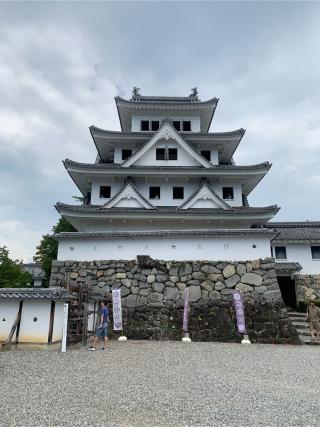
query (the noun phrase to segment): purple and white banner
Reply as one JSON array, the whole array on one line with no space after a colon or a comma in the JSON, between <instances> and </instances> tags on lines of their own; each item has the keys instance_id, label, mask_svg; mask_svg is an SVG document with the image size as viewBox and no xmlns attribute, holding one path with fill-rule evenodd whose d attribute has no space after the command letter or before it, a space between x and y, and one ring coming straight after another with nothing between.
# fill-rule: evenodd
<instances>
[{"instance_id":1,"label":"purple and white banner","mask_svg":"<svg viewBox=\"0 0 320 427\"><path fill-rule=\"evenodd\" d=\"M233 292L233 297L236 313L237 322L238 332L244 334L246 333L244 310L244 308L242 298L240 292Z\"/></svg>"},{"instance_id":2,"label":"purple and white banner","mask_svg":"<svg viewBox=\"0 0 320 427\"><path fill-rule=\"evenodd\" d=\"M113 291L112 289L113 309L113 329L116 330L122 330L122 315L121 294L121 290L119 289L114 289Z\"/></svg>"},{"instance_id":3,"label":"purple and white banner","mask_svg":"<svg viewBox=\"0 0 320 427\"><path fill-rule=\"evenodd\" d=\"M189 303L189 294L190 290L188 287L186 290L184 306L183 323L183 330L186 334L188 331L188 324L190 308Z\"/></svg>"}]
</instances>

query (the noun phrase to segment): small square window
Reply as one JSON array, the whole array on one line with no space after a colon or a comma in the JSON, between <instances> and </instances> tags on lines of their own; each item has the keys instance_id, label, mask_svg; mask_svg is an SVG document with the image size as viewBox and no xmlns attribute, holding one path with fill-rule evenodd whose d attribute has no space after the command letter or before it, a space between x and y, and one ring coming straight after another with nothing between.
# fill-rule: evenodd
<instances>
[{"instance_id":1,"label":"small square window","mask_svg":"<svg viewBox=\"0 0 320 427\"><path fill-rule=\"evenodd\" d=\"M184 199L184 187L173 187L173 199Z\"/></svg>"},{"instance_id":2,"label":"small square window","mask_svg":"<svg viewBox=\"0 0 320 427\"><path fill-rule=\"evenodd\" d=\"M203 150L202 149L201 154L206 160L211 161L211 151L209 150Z\"/></svg>"},{"instance_id":3,"label":"small square window","mask_svg":"<svg viewBox=\"0 0 320 427\"><path fill-rule=\"evenodd\" d=\"M173 121L173 127L178 131L182 130L181 129L180 121Z\"/></svg>"},{"instance_id":4,"label":"small square window","mask_svg":"<svg viewBox=\"0 0 320 427\"><path fill-rule=\"evenodd\" d=\"M319 260L320 260L320 246L311 246L312 259Z\"/></svg>"},{"instance_id":5,"label":"small square window","mask_svg":"<svg viewBox=\"0 0 320 427\"><path fill-rule=\"evenodd\" d=\"M156 160L165 160L165 149L163 148L157 148L156 151Z\"/></svg>"},{"instance_id":6,"label":"small square window","mask_svg":"<svg viewBox=\"0 0 320 427\"><path fill-rule=\"evenodd\" d=\"M160 187L149 187L149 198L152 199L160 199Z\"/></svg>"},{"instance_id":7,"label":"small square window","mask_svg":"<svg viewBox=\"0 0 320 427\"><path fill-rule=\"evenodd\" d=\"M132 149L122 149L122 160L127 160L130 156L131 158L132 153Z\"/></svg>"},{"instance_id":8,"label":"small square window","mask_svg":"<svg viewBox=\"0 0 320 427\"><path fill-rule=\"evenodd\" d=\"M111 187L109 186L100 186L100 198L110 198L111 194Z\"/></svg>"},{"instance_id":9,"label":"small square window","mask_svg":"<svg viewBox=\"0 0 320 427\"><path fill-rule=\"evenodd\" d=\"M149 121L147 120L142 120L141 123L141 130L144 131L149 131Z\"/></svg>"},{"instance_id":10,"label":"small square window","mask_svg":"<svg viewBox=\"0 0 320 427\"><path fill-rule=\"evenodd\" d=\"M173 148L169 148L168 152L169 158L169 160L177 160L177 149Z\"/></svg>"},{"instance_id":11,"label":"small square window","mask_svg":"<svg viewBox=\"0 0 320 427\"><path fill-rule=\"evenodd\" d=\"M276 246L275 249L275 257L276 259L285 260L287 259L286 248L285 246Z\"/></svg>"},{"instance_id":12,"label":"small square window","mask_svg":"<svg viewBox=\"0 0 320 427\"><path fill-rule=\"evenodd\" d=\"M233 200L234 198L234 191L233 187L224 187L222 188L223 198L225 200Z\"/></svg>"},{"instance_id":13,"label":"small square window","mask_svg":"<svg viewBox=\"0 0 320 427\"><path fill-rule=\"evenodd\" d=\"M151 123L151 127L152 131L157 131L159 128L159 121L152 121Z\"/></svg>"},{"instance_id":14,"label":"small square window","mask_svg":"<svg viewBox=\"0 0 320 427\"><path fill-rule=\"evenodd\" d=\"M183 131L191 131L191 121L183 121Z\"/></svg>"}]
</instances>

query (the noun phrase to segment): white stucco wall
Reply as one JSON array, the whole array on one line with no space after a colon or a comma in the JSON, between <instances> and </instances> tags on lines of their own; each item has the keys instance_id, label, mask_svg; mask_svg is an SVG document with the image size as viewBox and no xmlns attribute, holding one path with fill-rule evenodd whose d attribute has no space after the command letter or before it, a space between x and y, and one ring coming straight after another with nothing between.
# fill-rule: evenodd
<instances>
[{"instance_id":1,"label":"white stucco wall","mask_svg":"<svg viewBox=\"0 0 320 427\"><path fill-rule=\"evenodd\" d=\"M18 313L20 301L16 301L5 299L0 299L0 342L5 342L8 337L14 322ZM15 340L16 334L15 332L12 339Z\"/></svg>"},{"instance_id":2,"label":"white stucco wall","mask_svg":"<svg viewBox=\"0 0 320 427\"><path fill-rule=\"evenodd\" d=\"M109 198L100 198L100 186L111 186L111 194L110 198L114 197L123 186L123 181L113 181L110 177L109 179L101 180L94 181L92 184L91 197L91 204L96 205L102 205L108 202Z\"/></svg>"},{"instance_id":3,"label":"white stucco wall","mask_svg":"<svg viewBox=\"0 0 320 427\"><path fill-rule=\"evenodd\" d=\"M133 117L132 115L132 132L140 132L141 130L141 120L157 120L161 121L163 119L168 116L154 115L155 116L147 115L142 115L138 116L134 115ZM174 120L190 120L191 122L191 128L192 132L200 132L200 116L172 116L171 118Z\"/></svg>"},{"instance_id":4,"label":"white stucco wall","mask_svg":"<svg viewBox=\"0 0 320 427\"><path fill-rule=\"evenodd\" d=\"M263 258L270 255L270 243L268 237L238 237L229 238L188 238L154 239L121 239L117 240L95 239L88 239L80 241L77 239L59 242L58 260L80 260L121 259L128 260L133 259L138 255L150 255L153 259L170 260L226 260L235 261ZM73 247L72 252L69 247ZM252 247L256 244L256 248Z\"/></svg>"},{"instance_id":5,"label":"white stucco wall","mask_svg":"<svg viewBox=\"0 0 320 427\"><path fill-rule=\"evenodd\" d=\"M279 244L271 246L286 246L287 259L285 260L276 259L276 262L299 262L303 268L300 272L300 274L320 274L320 260L313 260L311 253L311 245L293 244ZM275 257L275 251L273 251L274 255Z\"/></svg>"},{"instance_id":6,"label":"white stucco wall","mask_svg":"<svg viewBox=\"0 0 320 427\"><path fill-rule=\"evenodd\" d=\"M24 300L23 305L20 328L19 339L19 343L47 343L48 341L49 326L51 307L51 300ZM32 319L37 318L36 322Z\"/></svg>"},{"instance_id":7,"label":"white stucco wall","mask_svg":"<svg viewBox=\"0 0 320 427\"><path fill-rule=\"evenodd\" d=\"M201 166L198 160L195 160L193 156L186 151L181 145L176 142L172 140L160 140L147 150L134 164L136 166L191 166ZM165 148L166 146L170 149L171 148L177 149L177 160L156 160L156 149L161 148Z\"/></svg>"},{"instance_id":8,"label":"white stucco wall","mask_svg":"<svg viewBox=\"0 0 320 427\"><path fill-rule=\"evenodd\" d=\"M156 206L179 206L193 194L195 190L199 187L200 179L197 178L186 181L186 179L180 178L173 179L164 177L162 178L149 178L145 181L144 179L138 178L135 179L135 186L140 193L144 197ZM100 186L105 185L111 185L111 198L115 196L120 191L124 184L124 180L120 180L113 181L110 179L105 181L101 180L92 183L91 203L95 205L102 205L111 199L100 198ZM221 199L222 197L222 187L234 187L234 200L225 200L231 207L242 206L242 189L240 184L227 182L222 182L220 183L213 183L210 186ZM156 200L149 199L149 186L161 186L161 198ZM172 194L172 187L184 187L184 199L173 199Z\"/></svg>"},{"instance_id":9,"label":"white stucco wall","mask_svg":"<svg viewBox=\"0 0 320 427\"><path fill-rule=\"evenodd\" d=\"M55 304L54 322L53 325L52 342L62 341L63 322L64 310L64 302L62 301L56 301Z\"/></svg>"}]
</instances>

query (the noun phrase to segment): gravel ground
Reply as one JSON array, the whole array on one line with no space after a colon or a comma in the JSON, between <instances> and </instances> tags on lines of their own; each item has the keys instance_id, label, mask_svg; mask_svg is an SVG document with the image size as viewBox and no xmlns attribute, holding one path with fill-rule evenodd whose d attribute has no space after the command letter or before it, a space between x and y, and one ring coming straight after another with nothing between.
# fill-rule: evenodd
<instances>
[{"instance_id":1,"label":"gravel ground","mask_svg":"<svg viewBox=\"0 0 320 427\"><path fill-rule=\"evenodd\" d=\"M252 345L248 346L218 343L196 343L133 341L125 343L111 342L110 350L105 352L90 352L86 350L70 350L63 354L57 351L38 351L34 350L6 351L0 353L0 426L24 425L29 426L167 426L260 425L295 426L320 425L319 370L320 347L313 346Z\"/></svg>"}]
</instances>

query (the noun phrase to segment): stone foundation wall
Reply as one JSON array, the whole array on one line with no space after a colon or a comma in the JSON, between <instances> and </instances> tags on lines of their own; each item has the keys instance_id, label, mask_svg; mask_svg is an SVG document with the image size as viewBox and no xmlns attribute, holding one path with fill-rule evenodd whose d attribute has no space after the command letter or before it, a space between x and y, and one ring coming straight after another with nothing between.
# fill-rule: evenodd
<instances>
[{"instance_id":1,"label":"stone foundation wall","mask_svg":"<svg viewBox=\"0 0 320 427\"><path fill-rule=\"evenodd\" d=\"M302 301L311 301L320 300L320 274L315 275L295 275L295 282L296 286L297 300L298 304Z\"/></svg>"},{"instance_id":2,"label":"stone foundation wall","mask_svg":"<svg viewBox=\"0 0 320 427\"><path fill-rule=\"evenodd\" d=\"M240 262L231 262L219 261L215 262L201 261L180 262L154 261L147 257L138 257L139 261L96 261L90 262L68 261L53 261L50 286L62 286L65 280L66 266L70 269L70 280L82 284L89 280L92 292L111 301L111 289L121 287L124 325L125 334L132 339L165 339L180 340L182 336L182 324L185 289L190 287L190 315L189 328L192 341L241 341L241 336L237 333L235 311L233 306L232 295L235 289L241 291L244 299L247 329L252 342L279 343L299 343L298 335L289 318L283 303L274 268L274 260L270 258Z\"/></svg>"}]
</instances>

